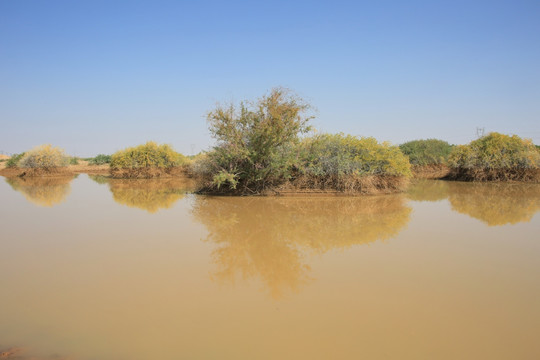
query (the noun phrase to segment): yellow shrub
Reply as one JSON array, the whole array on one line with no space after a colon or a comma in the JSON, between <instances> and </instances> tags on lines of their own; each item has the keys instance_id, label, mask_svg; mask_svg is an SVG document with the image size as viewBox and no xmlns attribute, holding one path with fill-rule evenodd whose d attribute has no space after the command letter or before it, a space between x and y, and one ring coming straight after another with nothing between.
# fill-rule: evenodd
<instances>
[{"instance_id":1,"label":"yellow shrub","mask_svg":"<svg viewBox=\"0 0 540 360\"><path fill-rule=\"evenodd\" d=\"M458 146L453 149L448 160L449 165L452 169L451 177L462 180L487 181L512 180L527 181L538 181L538 170L540 167L540 154L530 140L521 138L515 135L511 136L493 132L488 135L474 141L467 145Z\"/></svg>"},{"instance_id":2,"label":"yellow shrub","mask_svg":"<svg viewBox=\"0 0 540 360\"><path fill-rule=\"evenodd\" d=\"M352 175L364 176L373 175L411 176L410 164L407 157L403 154L397 146L393 146L386 142L380 143L372 137L365 137L359 138L354 136L341 134L322 134L311 138L304 139L300 146L300 163L298 167L305 173L317 176L326 176L335 175L339 176Z\"/></svg>"},{"instance_id":3,"label":"yellow shrub","mask_svg":"<svg viewBox=\"0 0 540 360\"><path fill-rule=\"evenodd\" d=\"M63 149L47 144L36 147L26 153L19 161L18 166L23 168L50 169L67 166L69 163L69 157L66 156Z\"/></svg>"},{"instance_id":4,"label":"yellow shrub","mask_svg":"<svg viewBox=\"0 0 540 360\"><path fill-rule=\"evenodd\" d=\"M489 169L537 169L540 165L540 155L530 140L521 138L515 135L511 136L493 132L488 135L474 141L467 145L457 146L450 155L449 160L450 166L457 168L472 169L470 168Z\"/></svg>"},{"instance_id":5,"label":"yellow shrub","mask_svg":"<svg viewBox=\"0 0 540 360\"><path fill-rule=\"evenodd\" d=\"M112 155L110 164L112 169L130 169L153 168L171 168L187 164L187 158L181 154L176 152L171 146L166 144L160 145L154 142L147 142L146 144L128 148L117 152Z\"/></svg>"}]
</instances>

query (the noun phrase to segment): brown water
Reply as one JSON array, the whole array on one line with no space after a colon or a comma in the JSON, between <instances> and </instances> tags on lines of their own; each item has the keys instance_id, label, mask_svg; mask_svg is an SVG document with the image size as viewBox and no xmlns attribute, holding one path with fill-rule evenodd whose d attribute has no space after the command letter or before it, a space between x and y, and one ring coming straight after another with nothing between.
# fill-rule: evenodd
<instances>
[{"instance_id":1,"label":"brown water","mask_svg":"<svg viewBox=\"0 0 540 360\"><path fill-rule=\"evenodd\" d=\"M206 197L188 194L191 184L179 180L125 181L80 175L77 179L0 180L0 347L25 346L28 355L47 356L56 354L76 359L536 359L540 357L540 185L474 184L425 180L410 188L409 194L371 197L271 198Z\"/></svg>"}]
</instances>

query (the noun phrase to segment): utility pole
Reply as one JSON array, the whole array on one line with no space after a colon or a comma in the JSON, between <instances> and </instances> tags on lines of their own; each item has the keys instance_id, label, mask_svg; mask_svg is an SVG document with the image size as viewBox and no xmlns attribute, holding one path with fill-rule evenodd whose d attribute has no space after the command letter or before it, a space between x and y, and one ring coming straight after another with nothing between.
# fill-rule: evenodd
<instances>
[{"instance_id":1,"label":"utility pole","mask_svg":"<svg viewBox=\"0 0 540 360\"><path fill-rule=\"evenodd\" d=\"M484 136L485 132L485 128L483 127L476 127L476 134L477 138L480 138Z\"/></svg>"}]
</instances>

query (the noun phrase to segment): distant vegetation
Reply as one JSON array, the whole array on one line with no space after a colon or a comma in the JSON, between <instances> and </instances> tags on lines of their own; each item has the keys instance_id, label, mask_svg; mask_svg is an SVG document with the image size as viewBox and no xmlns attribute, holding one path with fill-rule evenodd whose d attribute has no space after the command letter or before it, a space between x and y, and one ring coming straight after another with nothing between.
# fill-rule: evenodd
<instances>
[{"instance_id":1,"label":"distant vegetation","mask_svg":"<svg viewBox=\"0 0 540 360\"><path fill-rule=\"evenodd\" d=\"M20 160L25 154L24 152L19 154L14 154L7 160L6 165L7 168L12 168L17 167L18 163Z\"/></svg>"},{"instance_id":2,"label":"distant vegetation","mask_svg":"<svg viewBox=\"0 0 540 360\"><path fill-rule=\"evenodd\" d=\"M449 164L452 169L452 177L457 179L468 180L488 181L511 180L534 180L538 175L538 170L540 167L540 154L530 140L522 139L515 135L511 136L493 132L488 135L474 141L467 145L461 145L454 148L449 157Z\"/></svg>"},{"instance_id":3,"label":"distant vegetation","mask_svg":"<svg viewBox=\"0 0 540 360\"><path fill-rule=\"evenodd\" d=\"M254 102L243 102L238 105L219 106L208 114L211 134L219 142L212 150L196 159L193 169L202 181L202 192L214 193L260 194L268 190L275 190L283 186L344 191L363 191L369 186L371 191L395 187L397 178L402 179L410 174L409 163L397 147L378 143L374 138L359 138L343 135L321 135L301 140L301 135L309 131L309 105L286 89L278 88Z\"/></svg>"},{"instance_id":4,"label":"distant vegetation","mask_svg":"<svg viewBox=\"0 0 540 360\"><path fill-rule=\"evenodd\" d=\"M100 154L96 156L95 157L86 159L87 160L89 165L101 165L110 164L111 160L111 155L108 155Z\"/></svg>"},{"instance_id":5,"label":"distant vegetation","mask_svg":"<svg viewBox=\"0 0 540 360\"><path fill-rule=\"evenodd\" d=\"M147 178L158 177L168 173L173 169L179 167L188 163L188 159L181 154L176 152L170 145L160 145L154 142L147 142L146 144L128 148L117 152L112 155L110 160L111 172L114 177L139 178Z\"/></svg>"},{"instance_id":6,"label":"distant vegetation","mask_svg":"<svg viewBox=\"0 0 540 360\"><path fill-rule=\"evenodd\" d=\"M70 159L65 153L63 149L47 144L36 147L27 152L21 157L17 163L17 166L22 168L39 169L50 170L67 166L69 163Z\"/></svg>"},{"instance_id":7,"label":"distant vegetation","mask_svg":"<svg viewBox=\"0 0 540 360\"><path fill-rule=\"evenodd\" d=\"M399 146L402 152L409 157L411 165L416 166L443 165L447 163L448 157L452 149L452 145L445 141L436 139L427 139L425 140L415 140L404 143Z\"/></svg>"}]
</instances>

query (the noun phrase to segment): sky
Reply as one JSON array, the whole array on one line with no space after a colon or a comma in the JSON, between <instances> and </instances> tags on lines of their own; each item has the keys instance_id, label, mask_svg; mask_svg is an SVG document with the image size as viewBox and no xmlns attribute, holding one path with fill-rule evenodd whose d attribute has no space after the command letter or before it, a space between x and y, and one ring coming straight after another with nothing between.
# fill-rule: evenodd
<instances>
[{"instance_id":1,"label":"sky","mask_svg":"<svg viewBox=\"0 0 540 360\"><path fill-rule=\"evenodd\" d=\"M62 147L71 155L86 157L102 153L106 154L151 140L171 144L182 153L191 154L211 148L213 141L207 127L206 116L217 104L257 99L279 85L291 89L314 107L316 117L311 123L318 131L368 136L398 144L414 139L439 138L454 144L467 143L477 137L477 128L522 136L540 144L540 1L431 1L230 1L0 0L0 153L18 153L47 142Z\"/></svg>"}]
</instances>

